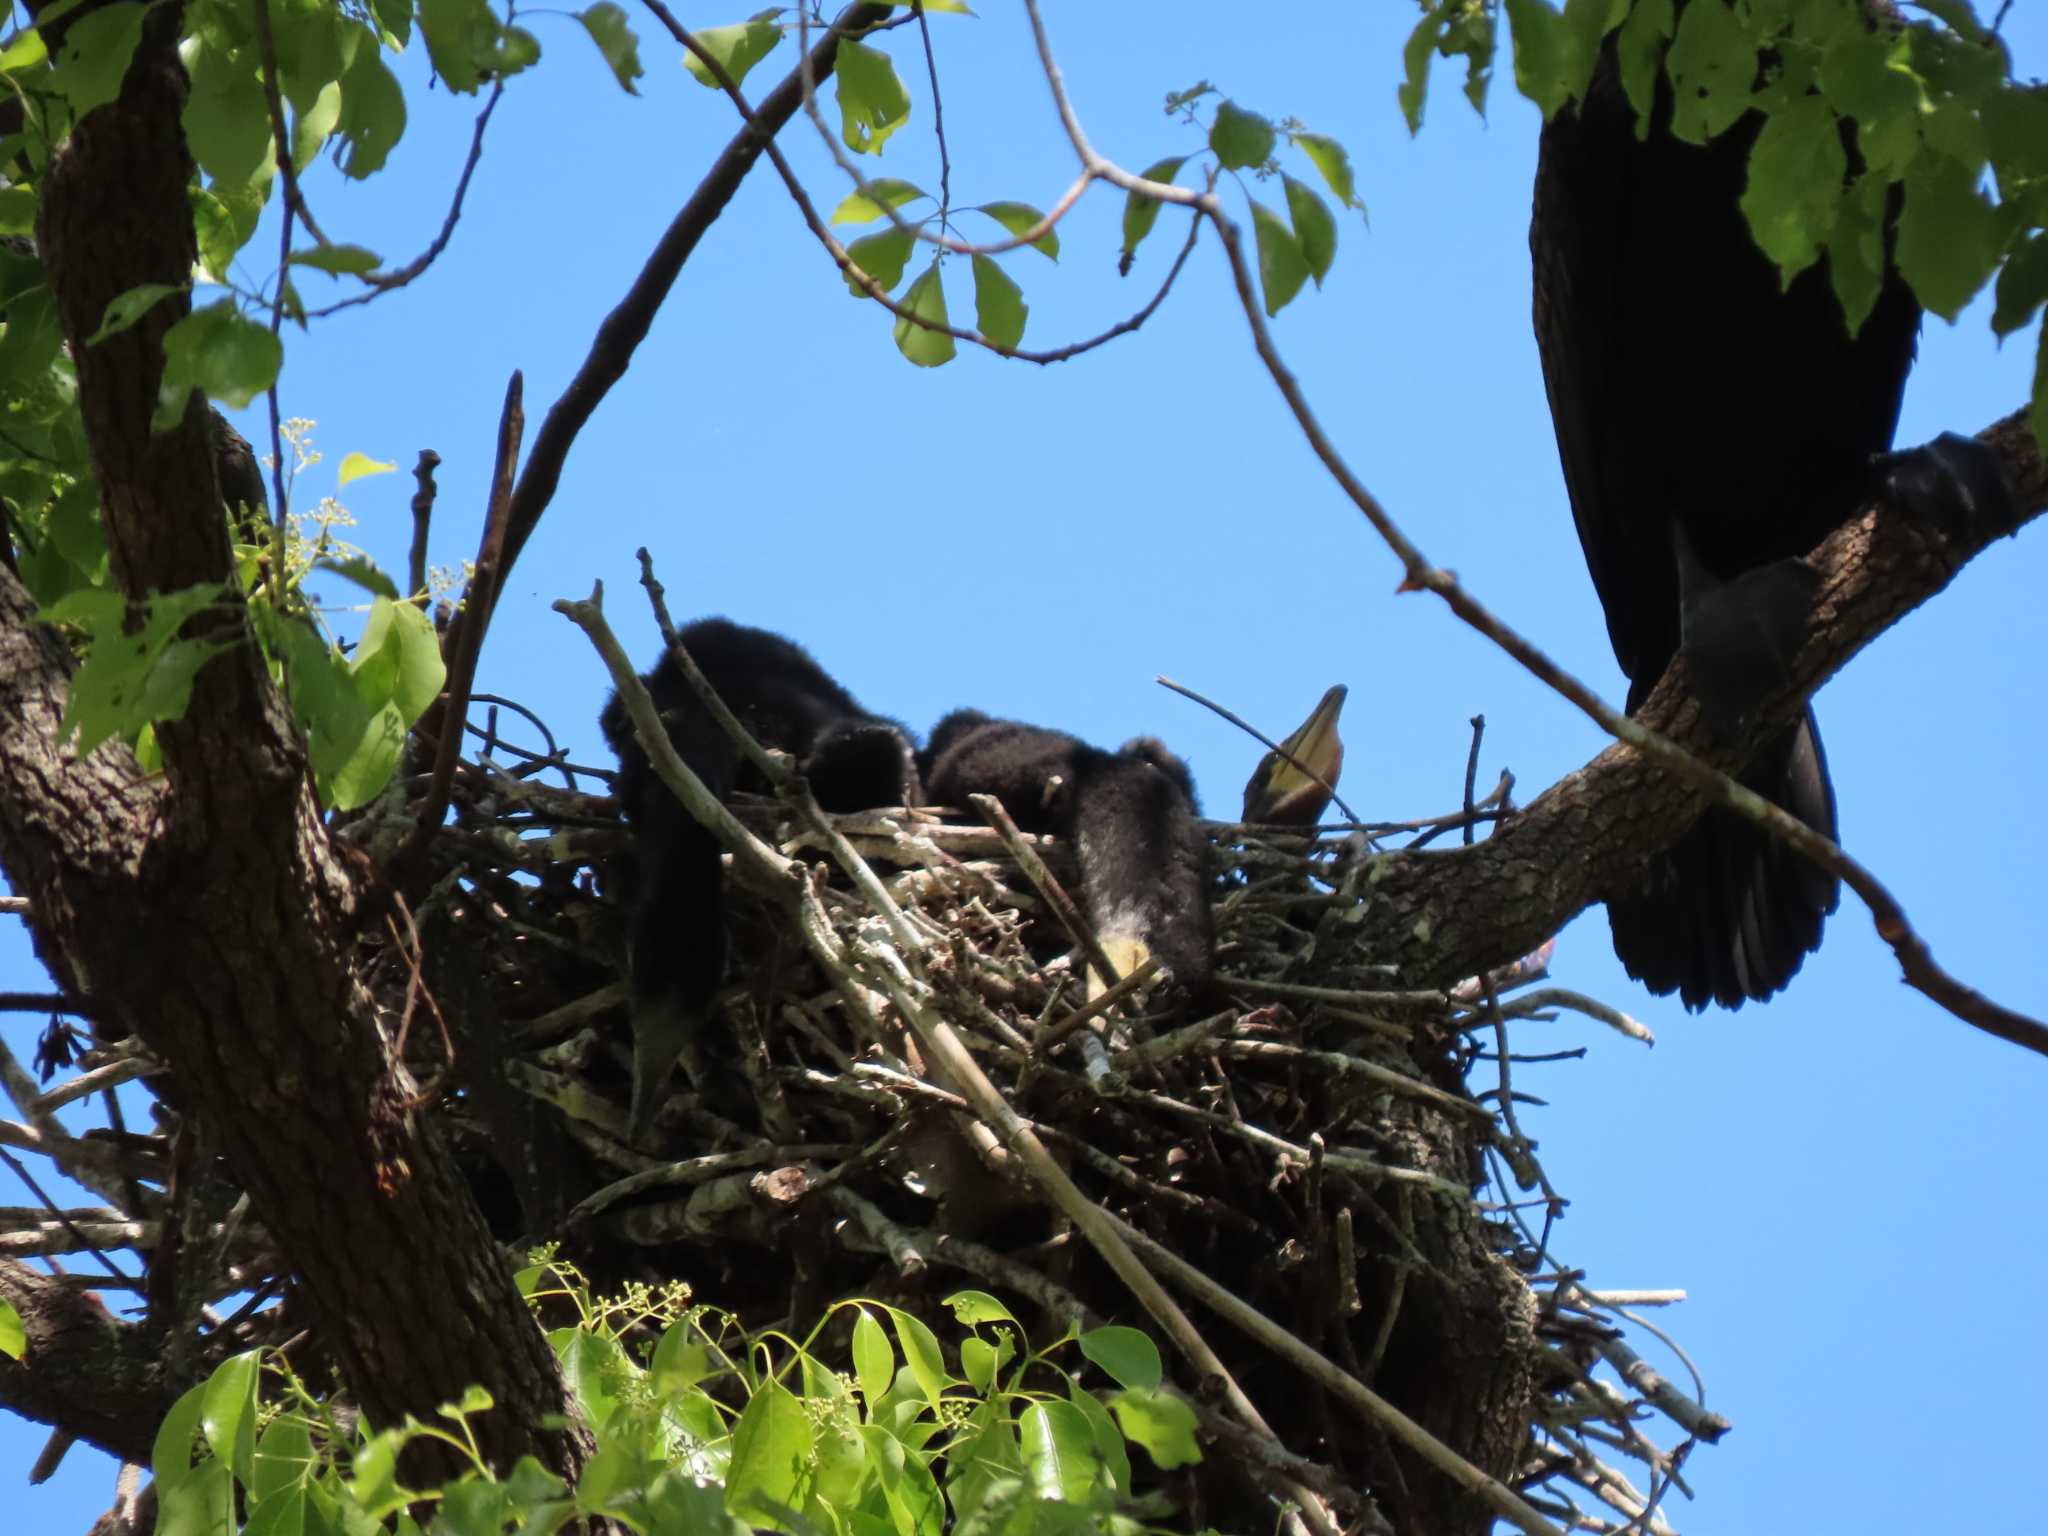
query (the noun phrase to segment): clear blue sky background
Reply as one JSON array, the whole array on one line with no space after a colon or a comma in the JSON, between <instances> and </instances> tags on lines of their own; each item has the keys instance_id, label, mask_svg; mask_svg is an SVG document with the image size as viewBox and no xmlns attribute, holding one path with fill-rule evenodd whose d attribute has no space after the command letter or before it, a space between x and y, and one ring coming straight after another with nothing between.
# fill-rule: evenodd
<instances>
[{"instance_id":1,"label":"clear blue sky background","mask_svg":"<svg viewBox=\"0 0 2048 1536\"><path fill-rule=\"evenodd\" d=\"M632 369L579 442L553 507L511 578L479 684L520 698L595 761L602 668L550 601L606 582L611 616L637 655L655 650L632 550L651 547L677 614L720 612L797 635L869 705L922 729L958 703L1053 723L1106 743L1155 732L1187 755L1212 808L1227 815L1259 749L1151 681L1166 672L1284 732L1334 680L1348 682L1346 796L1367 815L1407 818L1455 804L1474 712L1488 717L1482 782L1510 766L1525 800L1602 747L1598 731L1424 596L1395 596L1396 564L1314 463L1256 362L1214 241L1204 240L1169 305L1135 338L1048 370L972 354L930 373L897 358L882 311L852 299L764 166L697 252ZM2038 1457L2048 1269L2030 1145L2048 1064L1976 1033L1910 992L1853 902L1788 993L1768 1006L1692 1018L1626 980L1597 910L1564 931L1553 974L1636 1014L1658 1033L1651 1051L1577 1019L1520 1027L1521 1049L1591 1048L1585 1061L1522 1069L1516 1082L1549 1102L1524 1118L1572 1206L1555 1247L1601 1286L1686 1288L1692 1300L1667 1314L1736 1430L1688 1465L1699 1502L1669 1511L1689 1534L2018 1527L2008 1469ZM1350 147L1371 223L1346 218L1334 274L1280 317L1278 340L1349 461L1428 552L1569 667L1618 699L1622 687L1571 527L1530 332L1526 231L1537 119L1503 75L1482 123L1440 73L1423 135L1411 142L1393 100L1409 5L1247 12L1241 7L1050 6L1054 43L1096 146L1135 169L1197 141L1159 111L1163 94L1207 77L1245 105L1337 136ZM473 553L505 378L521 367L535 422L735 121L635 14L649 70L638 99L620 93L573 22L534 16L547 57L503 102L454 244L424 281L290 342L286 413L315 417L328 459L300 482L301 504L331 491L342 454L443 455L433 558L451 564ZM1891 885L1949 968L2015 1008L2048 1014L2039 885L2048 839L2039 813L2046 554L2038 528L1990 552L1829 686L1818 703L1849 844ZM934 19L956 202L1054 200L1074 172L1017 12L992 0L979 20ZM1058 267L1027 251L1005 259L1032 303L1028 346L1093 334L1149 297L1184 227L1169 213L1128 280L1115 275L1121 200L1095 192L1062 227ZM437 228L475 104L421 91L391 174L362 189L316 174L314 205L330 235L406 260ZM2024 400L2032 346L1993 347L1981 305L1956 328L1929 323L1900 441L1982 426ZM46 1488L19 1486L44 1432L1 1419L0 1463L11 1530L81 1532L111 1496L112 1465L80 1448ZM393 571L404 565L411 479L399 473L349 488L362 542ZM936 186L929 89L907 33L890 42L918 105L880 170ZM2007 23L2022 75L2048 69L2048 18L2022 4ZM784 138L825 208L845 189L801 119ZM46 984L14 921L0 920L0 988ZM274 236L246 253L250 282L267 275ZM38 1021L0 1020L25 1057ZM759 95L793 56L786 46L751 82ZM962 263L952 312L973 315Z\"/></svg>"}]
</instances>

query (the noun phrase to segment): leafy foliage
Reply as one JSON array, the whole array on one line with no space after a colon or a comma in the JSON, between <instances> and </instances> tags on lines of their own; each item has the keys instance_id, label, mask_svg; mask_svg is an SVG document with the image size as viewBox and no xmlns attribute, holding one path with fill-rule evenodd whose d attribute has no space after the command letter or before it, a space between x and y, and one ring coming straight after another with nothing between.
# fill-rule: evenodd
<instances>
[{"instance_id":1,"label":"leafy foliage","mask_svg":"<svg viewBox=\"0 0 2048 1536\"><path fill-rule=\"evenodd\" d=\"M1125 1327L1066 1334L1040 1350L996 1297L968 1290L946 1299L961 1327L955 1372L937 1335L912 1315L875 1302L841 1302L805 1343L774 1334L745 1339L723 1314L692 1304L682 1287L595 1298L573 1268L542 1258L518 1277L536 1312L574 1316L548 1335L598 1446L574 1489L528 1458L497 1478L480 1457L469 1421L493 1406L480 1389L441 1409L441 1423L344 1430L328 1407L282 1363L250 1353L231 1358L175 1402L157 1436L154 1465L165 1530L344 1533L391 1521L396 1532L418 1532L414 1511L432 1506L438 1531L559 1530L573 1519L604 1516L646 1533L846 1530L936 1536L946 1528L1136 1535L1168 1511L1159 1495L1134 1490L1133 1444L1164 1470L1199 1460L1192 1409L1163 1388L1159 1355L1147 1336ZM471 1469L440 1488L409 1488L397 1476L404 1448L422 1438L448 1445ZM851 1320L849 1361L837 1367L817 1353L828 1324ZM1092 1389L1077 1374L1092 1363L1108 1381ZM627 1342L651 1336L653 1348L636 1360Z\"/></svg>"},{"instance_id":2,"label":"leafy foliage","mask_svg":"<svg viewBox=\"0 0 2048 1536\"><path fill-rule=\"evenodd\" d=\"M2015 82L2003 44L1980 24L1968 0L1942 0L1908 22L1872 24L1860 0L1665 0L1499 0L1511 34L1517 87L1549 116L1570 109L1586 89L1601 47L1613 46L1620 82L1644 135L1662 118L1677 139L1701 143L1758 118L1741 205L1756 241L1788 283L1822 259L1849 327L1859 328L1876 303L1886 263L1887 226L1897 268L1925 308L1951 321L1997 276L1994 329L2002 336L2033 322L2048 299L2048 259L2038 254L2048 225L2048 88ZM1419 127L1433 58L1463 53L1475 73L1490 67L1493 0L1446 0L1425 10L1405 49L1400 104L1412 130ZM2048 325L2043 325L2034 402L2036 435L2048 446L2048 412L2038 380L2048 377Z\"/></svg>"}]
</instances>

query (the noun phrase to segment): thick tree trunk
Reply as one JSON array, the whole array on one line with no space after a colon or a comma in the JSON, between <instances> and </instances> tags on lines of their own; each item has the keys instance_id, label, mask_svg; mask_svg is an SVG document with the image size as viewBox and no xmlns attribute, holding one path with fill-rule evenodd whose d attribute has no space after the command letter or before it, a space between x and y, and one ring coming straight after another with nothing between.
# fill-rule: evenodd
<instances>
[{"instance_id":1,"label":"thick tree trunk","mask_svg":"<svg viewBox=\"0 0 2048 1536\"><path fill-rule=\"evenodd\" d=\"M69 668L56 637L34 624L27 591L0 572L0 860L14 889L33 893L32 932L52 973L96 999L109 1022L137 1033L174 1068L184 1106L205 1125L263 1225L283 1250L359 1403L374 1424L432 1415L473 1383L487 1387L499 1408L477 1424L487 1453L501 1466L527 1451L571 1475L583 1459L579 1434L541 1422L574 1412L553 1359L444 1149L409 1105L414 1091L353 967L362 877L322 828L297 735L250 639L245 610L232 597L194 627L232 646L200 673L186 717L159 727L165 775L145 781L128 751L112 744L79 763L54 745ZM189 161L179 128L186 83L176 53L179 9L152 12L119 99L89 115L51 166L43 191L40 242L73 356L116 577L132 596L228 579L232 571L204 404L195 397L177 429L153 435L164 333L188 308L183 297L163 301L133 329L88 348L109 299L141 283L185 283L193 262Z\"/></svg>"}]
</instances>

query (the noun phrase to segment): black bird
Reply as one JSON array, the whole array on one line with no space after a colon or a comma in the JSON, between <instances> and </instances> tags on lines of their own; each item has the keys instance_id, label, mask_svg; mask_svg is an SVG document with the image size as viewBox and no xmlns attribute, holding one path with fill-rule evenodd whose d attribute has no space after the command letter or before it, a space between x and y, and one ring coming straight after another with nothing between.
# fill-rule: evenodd
<instances>
[{"instance_id":1,"label":"black bird","mask_svg":"<svg viewBox=\"0 0 2048 1536\"><path fill-rule=\"evenodd\" d=\"M677 1055L696 1040L724 976L727 951L723 906L723 864L720 846L657 778L616 693L603 710L600 724L621 765L615 789L634 834L629 933L635 1050L631 1129L634 1141L646 1143ZM917 802L918 785L913 744L899 724L865 711L800 645L772 632L707 617L682 629L679 639L709 683L760 743L791 753L823 810L837 813ZM769 788L701 704L672 658L667 655L644 678L676 751L721 802L735 790L764 791Z\"/></svg>"},{"instance_id":2,"label":"black bird","mask_svg":"<svg viewBox=\"0 0 2048 1536\"><path fill-rule=\"evenodd\" d=\"M994 794L1023 831L1058 836L1072 846L1080 877L1080 905L1111 959L1134 966L1150 953L1172 971L1176 984L1192 991L1206 984L1212 970L1213 924L1206 893L1206 843L1199 829L1193 782L1185 764L1154 738L1135 738L1111 754L1065 733L960 709L935 726L920 762L928 801L965 809L972 793Z\"/></svg>"},{"instance_id":3,"label":"black bird","mask_svg":"<svg viewBox=\"0 0 2048 1536\"><path fill-rule=\"evenodd\" d=\"M1777 681L1803 633L1814 575L1800 559L1870 496L1885 494L1925 516L1972 516L2000 493L1995 463L1954 437L1877 464L1892 439L1920 325L1920 307L1889 260L1877 305L1852 338L1823 262L1786 285L1755 243L1738 203L1761 120L1755 112L1703 146L1671 135L1671 87L1660 71L1650 131L1639 141L1609 39L1582 104L1558 113L1542 130L1531 227L1535 329L1576 527L1636 709L1682 647L1710 724L1735 727ZM1678 991L1688 1008L1765 998L1784 986L1815 947L1838 897L1835 880L1733 812L1714 809L1650 867L1640 888L1608 903L1616 950L1628 971L1656 993ZM1757 752L1740 780L1832 838L1836 833L1835 800L1812 711Z\"/></svg>"}]
</instances>

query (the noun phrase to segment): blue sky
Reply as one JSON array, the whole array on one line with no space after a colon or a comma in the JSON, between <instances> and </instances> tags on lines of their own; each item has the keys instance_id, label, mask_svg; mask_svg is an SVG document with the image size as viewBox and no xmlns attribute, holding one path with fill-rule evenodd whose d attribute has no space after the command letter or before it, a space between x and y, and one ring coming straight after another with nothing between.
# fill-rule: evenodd
<instances>
[{"instance_id":1,"label":"blue sky","mask_svg":"<svg viewBox=\"0 0 2048 1536\"><path fill-rule=\"evenodd\" d=\"M1171 300L1138 336L1045 370L972 353L935 372L902 363L881 310L852 299L764 167L700 247L628 374L579 441L553 506L511 577L482 661L480 687L516 696L594 761L603 669L550 601L606 583L610 616L636 655L654 651L632 550L650 547L677 615L719 612L796 635L869 706L923 729L960 703L1054 724L1106 743L1157 733L1187 757L1213 811L1227 815L1260 749L1151 680L1163 671L1282 733L1336 680L1349 683L1345 796L1367 816L1416 817L1456 803L1473 713L1487 716L1482 782L1511 767L1523 801L1601 748L1598 731L1424 596L1396 596L1397 565L1314 463L1253 355L1213 239L1202 243ZM2027 1463L2039 1442L2048 1260L2024 1153L2048 1064L1978 1034L1905 988L1863 911L1848 904L1789 992L1767 1006L1694 1018L1626 980L1597 910L1564 931L1552 974L1637 1015L1659 1036L1651 1051L1576 1019L1520 1026L1522 1050L1589 1046L1586 1060L1519 1070L1516 1086L1548 1100L1522 1117L1571 1207L1555 1249L1602 1286L1686 1288L1692 1299L1659 1317L1688 1347L1735 1432L1688 1464L1699 1502L1670 1511L1686 1533L2011 1526L2012 1492L1983 1469ZM1159 109L1165 93L1207 78L1243 104L1347 143L1371 220L1344 219L1335 271L1276 322L1277 340L1349 462L1425 550L1564 664L1617 699L1623 690L1570 523L1530 330L1526 231L1537 116L1501 79L1482 123L1441 74L1422 136L1409 139L1393 100L1409 6L1245 12L1241 7L1050 6L1053 42L1096 147L1134 169L1198 145ZM735 123L645 28L642 95L622 95L574 23L535 15L545 59L507 93L452 247L424 280L290 342L285 411L315 418L327 459L300 482L301 503L331 491L342 454L442 454L434 560L449 565L473 553L505 378L524 368L530 421L561 391L595 328ZM2048 1014L2038 889L2048 834L2030 802L2048 746L2038 695L2048 561L2038 528L1990 552L1829 685L1817 702L1849 846L1893 888L1947 967L2014 1008ZM1054 201L1074 172L1019 14L992 2L980 19L934 18L955 202ZM1128 280L1115 275L1121 200L1095 191L1062 227L1058 266L1028 251L1005 258L1032 308L1026 346L1091 335L1149 298L1183 231L1168 213ZM308 185L327 233L405 260L438 228L475 105L422 91L390 174L358 189L318 175ZM1993 346L1982 309L1925 331L1899 441L1979 428L2025 399L2031 346ZM110 1498L112 1466L81 1448L48 1487L5 1493L24 1531L81 1531ZM349 487L360 543L402 569L412 482L400 473ZM903 32L890 43L918 105L879 169L936 186L929 89ZM2048 18L2019 5L2006 29L2023 75L2048 72ZM801 120L784 138L822 207L845 187ZM45 984L14 921L0 918L0 989ZM24 1472L44 1432L0 1418L0 1478ZM6 1017L0 1028L24 1056L38 1020ZM955 320L973 314L964 272L950 276ZM786 46L751 82L758 95L791 58Z\"/></svg>"}]
</instances>

